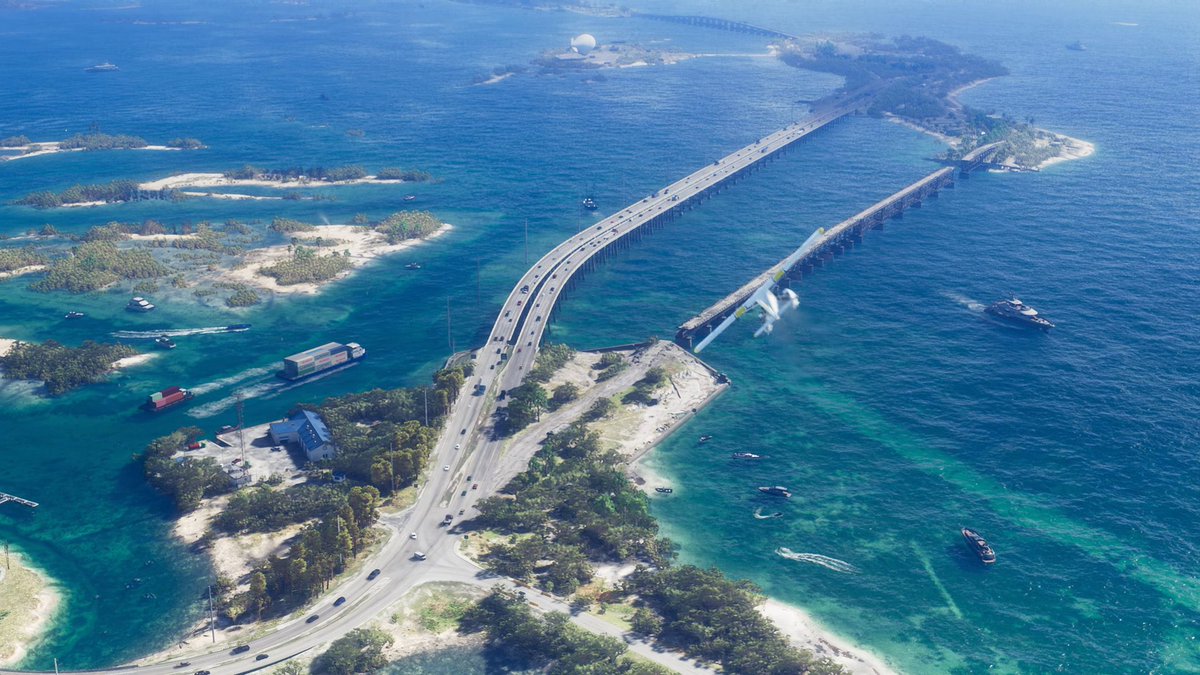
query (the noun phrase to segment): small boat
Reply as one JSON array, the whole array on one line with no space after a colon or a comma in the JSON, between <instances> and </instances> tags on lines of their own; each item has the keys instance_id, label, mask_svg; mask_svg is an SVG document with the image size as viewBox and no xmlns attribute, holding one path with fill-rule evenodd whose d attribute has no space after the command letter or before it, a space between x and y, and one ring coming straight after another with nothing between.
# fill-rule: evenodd
<instances>
[{"instance_id":1,"label":"small boat","mask_svg":"<svg viewBox=\"0 0 1200 675\"><path fill-rule=\"evenodd\" d=\"M85 314L82 312L74 311L70 311L63 317L66 319L76 319L85 317Z\"/></svg>"},{"instance_id":2,"label":"small boat","mask_svg":"<svg viewBox=\"0 0 1200 675\"><path fill-rule=\"evenodd\" d=\"M1074 51L1086 51L1087 47L1083 43L1079 41L1074 42L1066 45L1066 49Z\"/></svg>"},{"instance_id":3,"label":"small boat","mask_svg":"<svg viewBox=\"0 0 1200 675\"><path fill-rule=\"evenodd\" d=\"M133 297L126 306L126 311L143 312L148 312L154 310L156 306L141 297Z\"/></svg>"},{"instance_id":4,"label":"small boat","mask_svg":"<svg viewBox=\"0 0 1200 675\"><path fill-rule=\"evenodd\" d=\"M417 263L413 262L405 265L405 269L410 270L419 270L422 266Z\"/></svg>"},{"instance_id":5,"label":"small boat","mask_svg":"<svg viewBox=\"0 0 1200 675\"><path fill-rule=\"evenodd\" d=\"M598 207L598 205L594 199L590 196L583 198L581 203L582 207L587 210L596 210Z\"/></svg>"},{"instance_id":6,"label":"small boat","mask_svg":"<svg viewBox=\"0 0 1200 675\"><path fill-rule=\"evenodd\" d=\"M118 71L119 67L109 62L105 62L100 64L95 65L84 68L85 72L107 72Z\"/></svg>"},{"instance_id":7,"label":"small boat","mask_svg":"<svg viewBox=\"0 0 1200 675\"><path fill-rule=\"evenodd\" d=\"M785 487L781 486L768 486L766 487L758 487L758 489L761 493L774 496L781 496L789 499L793 494Z\"/></svg>"},{"instance_id":8,"label":"small boat","mask_svg":"<svg viewBox=\"0 0 1200 675\"><path fill-rule=\"evenodd\" d=\"M181 404L194 398L194 393L189 390L177 386L173 386L150 395L142 406L143 409L152 412L159 412L175 405Z\"/></svg>"},{"instance_id":9,"label":"small boat","mask_svg":"<svg viewBox=\"0 0 1200 675\"><path fill-rule=\"evenodd\" d=\"M409 202L417 200L416 199L416 195L415 195L410 194L403 197L403 201Z\"/></svg>"},{"instance_id":10,"label":"small boat","mask_svg":"<svg viewBox=\"0 0 1200 675\"><path fill-rule=\"evenodd\" d=\"M757 454L746 452L736 452L731 455L731 459L748 460L754 460L761 459L761 456Z\"/></svg>"},{"instance_id":11,"label":"small boat","mask_svg":"<svg viewBox=\"0 0 1200 675\"><path fill-rule=\"evenodd\" d=\"M699 442L704 443L712 439L714 437L711 435L703 435L699 437Z\"/></svg>"},{"instance_id":12,"label":"small boat","mask_svg":"<svg viewBox=\"0 0 1200 675\"><path fill-rule=\"evenodd\" d=\"M1017 297L1009 300L1004 300L994 303L985 309L985 313L1010 322L1038 328L1047 331L1055 327L1053 323L1040 316L1035 309L1023 303Z\"/></svg>"},{"instance_id":13,"label":"small boat","mask_svg":"<svg viewBox=\"0 0 1200 675\"><path fill-rule=\"evenodd\" d=\"M976 532L967 528L962 528L961 533L968 545L976 554L984 564L994 564L996 561L996 556L994 551L984 538Z\"/></svg>"},{"instance_id":14,"label":"small boat","mask_svg":"<svg viewBox=\"0 0 1200 675\"><path fill-rule=\"evenodd\" d=\"M174 349L177 345L168 335L162 335L154 339L155 345L161 348L168 349Z\"/></svg>"},{"instance_id":15,"label":"small boat","mask_svg":"<svg viewBox=\"0 0 1200 675\"><path fill-rule=\"evenodd\" d=\"M655 491L659 493L664 493L668 494L673 493L673 489L668 487L655 487Z\"/></svg>"},{"instance_id":16,"label":"small boat","mask_svg":"<svg viewBox=\"0 0 1200 675\"><path fill-rule=\"evenodd\" d=\"M249 329L252 326L249 324L235 324L224 327L225 332L243 332Z\"/></svg>"}]
</instances>

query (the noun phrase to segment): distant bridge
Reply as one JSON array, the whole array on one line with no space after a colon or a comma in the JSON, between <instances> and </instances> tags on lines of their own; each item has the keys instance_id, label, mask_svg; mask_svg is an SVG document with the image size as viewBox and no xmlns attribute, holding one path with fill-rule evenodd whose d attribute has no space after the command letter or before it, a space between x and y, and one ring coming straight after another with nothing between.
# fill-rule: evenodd
<instances>
[{"instance_id":1,"label":"distant bridge","mask_svg":"<svg viewBox=\"0 0 1200 675\"><path fill-rule=\"evenodd\" d=\"M748 23L697 15L667 15L651 14L635 12L633 16L643 18L736 32L759 35L789 40L799 40L798 36Z\"/></svg>"},{"instance_id":2,"label":"distant bridge","mask_svg":"<svg viewBox=\"0 0 1200 675\"><path fill-rule=\"evenodd\" d=\"M811 270L823 259L838 253L860 241L867 230L879 228L887 220L900 215L907 208L919 208L926 199L936 196L939 190L953 186L956 171L964 177L970 172L990 165L995 151L1002 144L992 143L975 149L949 167L942 168L830 228L814 246L788 269L783 269L784 262L778 263L680 326L676 335L676 341L690 349L696 336L705 335L749 299L756 290L775 277L782 284Z\"/></svg>"}]
</instances>

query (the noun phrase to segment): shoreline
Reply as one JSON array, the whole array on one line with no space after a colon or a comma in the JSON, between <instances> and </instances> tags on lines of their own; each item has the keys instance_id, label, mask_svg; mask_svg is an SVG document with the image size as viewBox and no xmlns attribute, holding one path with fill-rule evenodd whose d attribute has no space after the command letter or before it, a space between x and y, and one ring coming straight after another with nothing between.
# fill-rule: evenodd
<instances>
[{"instance_id":1,"label":"shoreline","mask_svg":"<svg viewBox=\"0 0 1200 675\"><path fill-rule=\"evenodd\" d=\"M18 551L12 551L11 556L12 570L0 569L0 605L5 606L5 613L0 614L0 667L10 667L18 664L25 659L31 649L44 638L48 628L63 602L63 597L53 580L45 573L28 562L28 556Z\"/></svg>"},{"instance_id":2,"label":"shoreline","mask_svg":"<svg viewBox=\"0 0 1200 675\"><path fill-rule=\"evenodd\" d=\"M25 146L0 148L0 153L7 152L20 152L33 146L37 146L42 149L21 154L11 155L0 154L0 161L14 161L33 157L74 152L101 152L106 150L89 150L85 148L73 148L65 149L58 147L62 141L49 141L39 143L35 142ZM123 150L144 151L181 151L185 149L160 145L147 145L139 148L112 148L113 151Z\"/></svg>"},{"instance_id":3,"label":"shoreline","mask_svg":"<svg viewBox=\"0 0 1200 675\"><path fill-rule=\"evenodd\" d=\"M168 189L227 187L263 187L284 189L293 188L309 188L327 186L340 186L366 184L403 184L408 182L400 179L381 179L373 175L355 179L338 181L309 180L281 181L257 179L241 179L227 178L223 173L201 173L197 172L172 175L161 179L140 183L139 189L153 191Z\"/></svg>"}]
</instances>

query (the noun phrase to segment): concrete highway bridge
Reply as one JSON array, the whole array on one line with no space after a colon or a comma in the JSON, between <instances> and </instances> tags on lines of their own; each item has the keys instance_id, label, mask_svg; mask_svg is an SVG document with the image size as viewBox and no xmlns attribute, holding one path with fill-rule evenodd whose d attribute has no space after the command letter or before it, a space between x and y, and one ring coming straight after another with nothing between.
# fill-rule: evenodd
<instances>
[{"instance_id":1,"label":"concrete highway bridge","mask_svg":"<svg viewBox=\"0 0 1200 675\"><path fill-rule=\"evenodd\" d=\"M799 39L797 36L748 23L697 15L664 15L635 12L633 16L643 18L728 31L759 35L787 40L792 39Z\"/></svg>"},{"instance_id":2,"label":"concrete highway bridge","mask_svg":"<svg viewBox=\"0 0 1200 675\"><path fill-rule=\"evenodd\" d=\"M885 221L900 215L907 209L920 207L925 200L936 196L939 190L953 186L956 174L966 177L971 172L991 165L992 156L1001 144L993 143L978 147L950 166L936 171L828 229L812 248L785 270L786 260L778 263L706 309L679 327L676 336L676 342L690 349L696 339L705 336L746 301L758 289L773 278L782 286L810 271L824 260L861 241L867 231L881 227Z\"/></svg>"}]
</instances>

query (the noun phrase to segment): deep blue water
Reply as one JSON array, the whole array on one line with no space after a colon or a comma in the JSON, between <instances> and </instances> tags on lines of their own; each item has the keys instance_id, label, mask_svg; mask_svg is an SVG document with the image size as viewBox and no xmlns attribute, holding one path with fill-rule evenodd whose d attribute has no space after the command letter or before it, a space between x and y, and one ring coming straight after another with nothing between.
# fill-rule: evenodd
<instances>
[{"instance_id":1,"label":"deep blue water","mask_svg":"<svg viewBox=\"0 0 1200 675\"><path fill-rule=\"evenodd\" d=\"M1097 143L1097 155L1036 174L976 176L880 231L799 285L802 308L760 341L739 325L704 352L736 385L652 460L677 488L654 508L685 559L747 577L912 672L1175 672L1199 669L1197 556L1197 291L1200 13L1192 3L783 2L707 2L641 2L644 9L722 15L789 30L926 34L1004 62L1013 73L968 92L964 100ZM315 298L284 299L244 312L197 308L180 295L146 318L122 313L127 288L75 298L27 292L24 281L0 282L0 337L76 342L121 328L254 323L250 333L189 339L151 365L50 402L9 387L0 388L0 489L43 502L38 514L0 508L0 537L17 545L64 586L69 597L51 638L25 665L83 667L117 663L162 646L185 628L211 572L169 538L168 508L145 488L131 457L151 438L186 422L212 427L232 421L232 392L246 390L248 419L273 419L293 403L373 387L421 383L448 352L444 311L450 299L456 346L478 343L524 262L523 222L529 220L531 257L593 219L576 204L591 189L606 213L804 113L799 103L836 87L836 78L794 70L768 58L710 57L665 68L621 70L588 85L577 76L523 74L494 86L470 87L472 78L504 64L521 63L585 30L608 40L657 41L704 53L762 53L760 38L662 23L426 2L297 5L242 3L199 7L171 1L135 9L0 10L0 134L54 140L92 125L161 142L177 136L199 136L211 149L192 153L81 153L0 164L0 201L83 182L221 170L244 163L401 165L429 169L442 181L401 190L380 186L328 190L331 202L152 203L52 212L0 206L0 233L15 235L48 222L73 233L110 220L347 219L398 210L405 191L457 228L448 236L367 269ZM820 132L796 151L606 263L581 282L562 307L551 336L583 348L673 333L677 325L791 250L816 227L831 225L931 170L935 141L880 120L852 119ZM359 340L372 351L369 363L299 389L272 392L266 372L282 356L328 340ZM976 307L1012 292L1039 308L1060 327L1048 336L1012 330L984 320ZM189 409L151 420L131 413L145 392L173 384L210 385ZM781 520L755 521L753 485L784 481L797 492ZM998 548L1000 563L985 572L972 563L956 533L965 524L983 531ZM845 574L775 556L777 546L846 560L861 572ZM771 456L754 466L729 466L728 452L747 449ZM91 76L81 68L108 59L121 72ZM89 320L63 323L65 309L86 310ZM1082 54L1062 48L1076 39L1090 46ZM124 588L133 576L144 580L133 597Z\"/></svg>"}]
</instances>

